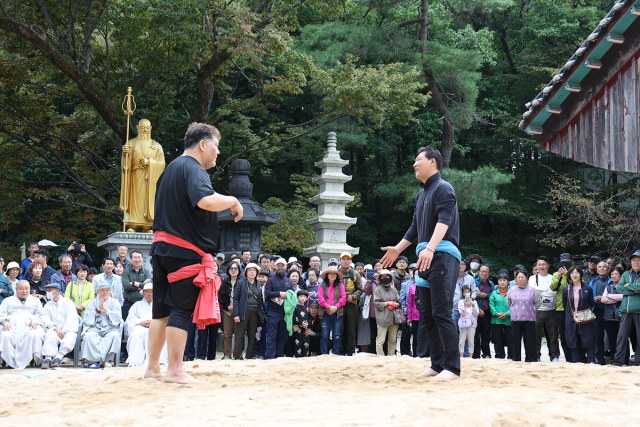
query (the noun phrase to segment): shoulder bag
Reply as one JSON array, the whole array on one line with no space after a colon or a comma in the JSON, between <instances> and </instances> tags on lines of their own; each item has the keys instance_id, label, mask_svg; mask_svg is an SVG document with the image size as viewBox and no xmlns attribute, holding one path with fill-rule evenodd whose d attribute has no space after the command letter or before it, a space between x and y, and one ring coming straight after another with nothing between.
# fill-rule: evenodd
<instances>
[{"instance_id":1,"label":"shoulder bag","mask_svg":"<svg viewBox=\"0 0 640 427\"><path fill-rule=\"evenodd\" d=\"M592 322L596 320L596 316L591 309L587 309L578 311L575 311L571 305L574 296L569 294L570 286L567 290L569 301L569 305L572 312L573 321L577 325L587 324Z\"/></svg>"}]
</instances>

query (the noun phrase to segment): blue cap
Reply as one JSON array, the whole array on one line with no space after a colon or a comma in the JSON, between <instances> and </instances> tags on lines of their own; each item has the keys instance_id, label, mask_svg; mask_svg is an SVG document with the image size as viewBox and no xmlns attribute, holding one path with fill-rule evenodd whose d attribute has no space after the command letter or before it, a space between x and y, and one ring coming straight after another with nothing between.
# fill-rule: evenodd
<instances>
[{"instance_id":1,"label":"blue cap","mask_svg":"<svg viewBox=\"0 0 640 427\"><path fill-rule=\"evenodd\" d=\"M101 282L103 283L98 284L96 290L96 291L102 289L106 288L110 288L109 284L105 282Z\"/></svg>"},{"instance_id":2,"label":"blue cap","mask_svg":"<svg viewBox=\"0 0 640 427\"><path fill-rule=\"evenodd\" d=\"M46 285L45 288L55 288L59 290L61 290L61 285L55 282L51 282Z\"/></svg>"},{"instance_id":3,"label":"blue cap","mask_svg":"<svg viewBox=\"0 0 640 427\"><path fill-rule=\"evenodd\" d=\"M636 250L631 256L630 258L634 258L632 257L636 256L640 257L640 250Z\"/></svg>"},{"instance_id":4,"label":"blue cap","mask_svg":"<svg viewBox=\"0 0 640 427\"><path fill-rule=\"evenodd\" d=\"M331 265L332 263L339 264L338 260L335 258L331 258L330 260L329 258L328 265Z\"/></svg>"}]
</instances>

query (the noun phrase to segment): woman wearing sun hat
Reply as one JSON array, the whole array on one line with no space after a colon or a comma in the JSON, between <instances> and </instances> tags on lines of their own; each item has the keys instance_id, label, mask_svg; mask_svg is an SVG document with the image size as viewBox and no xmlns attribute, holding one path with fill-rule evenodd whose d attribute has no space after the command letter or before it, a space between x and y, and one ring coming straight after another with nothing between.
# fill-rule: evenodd
<instances>
[{"instance_id":1,"label":"woman wearing sun hat","mask_svg":"<svg viewBox=\"0 0 640 427\"><path fill-rule=\"evenodd\" d=\"M321 277L323 281L318 290L319 316L322 320L322 330L320 346L322 354L328 354L329 350L328 348L329 334L332 333L332 348L334 356L338 354L340 346L340 335L343 311L343 308L346 302L346 293L345 288L342 282L343 275L336 266L330 266L322 273Z\"/></svg>"},{"instance_id":2,"label":"woman wearing sun hat","mask_svg":"<svg viewBox=\"0 0 640 427\"><path fill-rule=\"evenodd\" d=\"M254 355L257 328L260 323L259 307L264 307L264 301L262 297L261 287L257 280L259 269L258 265L254 263L249 263L245 268L245 272L246 280L239 281L234 290L233 299L233 313L235 325L235 336L234 359L238 360L242 358L242 352L244 348L244 338L246 333L248 337L248 344L245 358L252 359Z\"/></svg>"}]
</instances>

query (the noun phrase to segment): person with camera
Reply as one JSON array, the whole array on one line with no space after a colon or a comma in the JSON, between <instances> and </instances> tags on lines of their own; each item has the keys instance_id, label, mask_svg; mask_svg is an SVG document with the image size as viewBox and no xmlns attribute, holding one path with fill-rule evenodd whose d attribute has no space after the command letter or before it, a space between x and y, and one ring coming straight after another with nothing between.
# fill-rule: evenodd
<instances>
[{"instance_id":1,"label":"person with camera","mask_svg":"<svg viewBox=\"0 0 640 427\"><path fill-rule=\"evenodd\" d=\"M93 262L92 258L86 249L84 244L80 244L74 241L63 254L71 256L72 264L71 271L76 271L77 265L80 264L89 265Z\"/></svg>"},{"instance_id":2,"label":"person with camera","mask_svg":"<svg viewBox=\"0 0 640 427\"><path fill-rule=\"evenodd\" d=\"M545 256L541 256L537 258L537 273L529 278L529 284L534 287L539 298L539 304L536 304L536 339L538 360L540 359L541 351L541 346L543 331L546 338L550 360L553 362L559 362L560 353L558 339L558 326L556 312L556 291L551 290L552 276L548 274L549 264L549 259Z\"/></svg>"},{"instance_id":3,"label":"person with camera","mask_svg":"<svg viewBox=\"0 0 640 427\"><path fill-rule=\"evenodd\" d=\"M474 348L474 339L479 311L477 301L472 298L472 288L468 285L463 285L461 289L461 296L456 303L456 308L459 315L457 322L457 325L459 329L459 348L460 358L464 357L465 343L468 342L468 350L469 354L473 354Z\"/></svg>"},{"instance_id":4,"label":"person with camera","mask_svg":"<svg viewBox=\"0 0 640 427\"><path fill-rule=\"evenodd\" d=\"M568 271L569 278L571 282L563 291L563 304L565 311L565 327L567 343L571 349L572 355L573 363L577 363L580 359L581 348L586 350L587 359L590 364L595 364L595 326L593 322L577 324L574 318L574 313L587 310L592 310L594 306L594 296L593 289L587 284L583 283L583 272L581 268L577 266L572 266Z\"/></svg>"},{"instance_id":5,"label":"person with camera","mask_svg":"<svg viewBox=\"0 0 640 427\"><path fill-rule=\"evenodd\" d=\"M564 289L568 284L570 280L568 276L568 270L573 264L572 256L568 253L563 253L560 257L560 266L557 272L553 273L550 289L551 290L556 292L556 316L559 329L559 334L561 346L567 362L573 363L571 351L567 343L565 333L565 314L564 307L562 303L562 294Z\"/></svg>"}]
</instances>

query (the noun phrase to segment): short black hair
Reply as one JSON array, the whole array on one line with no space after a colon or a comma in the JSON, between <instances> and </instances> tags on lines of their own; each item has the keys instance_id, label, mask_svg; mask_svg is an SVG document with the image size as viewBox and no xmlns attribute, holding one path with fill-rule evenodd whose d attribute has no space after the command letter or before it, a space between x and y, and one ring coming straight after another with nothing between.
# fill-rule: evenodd
<instances>
[{"instance_id":1,"label":"short black hair","mask_svg":"<svg viewBox=\"0 0 640 427\"><path fill-rule=\"evenodd\" d=\"M90 267L88 271L88 275L92 274L96 275L100 273L99 272L95 267Z\"/></svg>"},{"instance_id":2,"label":"short black hair","mask_svg":"<svg viewBox=\"0 0 640 427\"><path fill-rule=\"evenodd\" d=\"M307 271L307 277L308 279L309 272L314 272L317 279L318 278L320 277L320 273L318 269L314 268L309 268Z\"/></svg>"},{"instance_id":3,"label":"short black hair","mask_svg":"<svg viewBox=\"0 0 640 427\"><path fill-rule=\"evenodd\" d=\"M549 265L550 265L549 259L545 256L542 255L542 256L537 257L537 261L540 261L541 260L546 262L548 266ZM537 262L536 263L537 265Z\"/></svg>"},{"instance_id":4,"label":"short black hair","mask_svg":"<svg viewBox=\"0 0 640 427\"><path fill-rule=\"evenodd\" d=\"M246 248L241 250L241 255L244 255L245 252L249 252L251 255L251 250L250 250Z\"/></svg>"},{"instance_id":5,"label":"short black hair","mask_svg":"<svg viewBox=\"0 0 640 427\"><path fill-rule=\"evenodd\" d=\"M144 256L142 252L136 249L135 249L130 252L130 257L132 258L135 253L136 253L140 254L143 258L144 260Z\"/></svg>"},{"instance_id":6,"label":"short black hair","mask_svg":"<svg viewBox=\"0 0 640 427\"><path fill-rule=\"evenodd\" d=\"M126 247L124 248L128 250L128 247L124 244L119 244L117 247L118 250L120 247Z\"/></svg>"},{"instance_id":7,"label":"short black hair","mask_svg":"<svg viewBox=\"0 0 640 427\"><path fill-rule=\"evenodd\" d=\"M48 262L50 255L48 251L48 250L41 248L35 251L34 250L34 254L38 254L44 256Z\"/></svg>"},{"instance_id":8,"label":"short black hair","mask_svg":"<svg viewBox=\"0 0 640 427\"><path fill-rule=\"evenodd\" d=\"M77 264L75 273L77 274L80 271L86 271L88 275L89 271L89 268L84 264Z\"/></svg>"},{"instance_id":9,"label":"short black hair","mask_svg":"<svg viewBox=\"0 0 640 427\"><path fill-rule=\"evenodd\" d=\"M427 146L423 147L420 147L418 151L417 156L424 152L424 157L430 160L435 158L437 168L439 171L442 170L443 159L442 155L439 150L432 146Z\"/></svg>"},{"instance_id":10,"label":"short black hair","mask_svg":"<svg viewBox=\"0 0 640 427\"><path fill-rule=\"evenodd\" d=\"M191 148L199 143L202 139L210 140L215 138L220 142L221 136L219 131L216 127L203 123L196 123L194 122L189 125L185 135L184 142L184 146L185 150Z\"/></svg>"},{"instance_id":11,"label":"short black hair","mask_svg":"<svg viewBox=\"0 0 640 427\"><path fill-rule=\"evenodd\" d=\"M401 255L396 259L396 263L400 261L404 261L408 263L408 258L405 256Z\"/></svg>"},{"instance_id":12,"label":"short black hair","mask_svg":"<svg viewBox=\"0 0 640 427\"><path fill-rule=\"evenodd\" d=\"M363 267L364 267L364 263L360 262L356 262L354 266L355 268L356 266L356 268L360 266Z\"/></svg>"},{"instance_id":13,"label":"short black hair","mask_svg":"<svg viewBox=\"0 0 640 427\"><path fill-rule=\"evenodd\" d=\"M102 266L103 264L104 266L107 261L111 261L114 265L115 267L115 260L113 258L109 257L105 257L102 262Z\"/></svg>"},{"instance_id":14,"label":"short black hair","mask_svg":"<svg viewBox=\"0 0 640 427\"><path fill-rule=\"evenodd\" d=\"M258 276L264 276L269 277L270 273L269 271L262 269L261 269L258 274Z\"/></svg>"},{"instance_id":15,"label":"short black hair","mask_svg":"<svg viewBox=\"0 0 640 427\"><path fill-rule=\"evenodd\" d=\"M299 277L300 278L301 278L301 274L299 270L295 269L288 271L287 277L290 278L293 273L297 273Z\"/></svg>"},{"instance_id":16,"label":"short black hair","mask_svg":"<svg viewBox=\"0 0 640 427\"><path fill-rule=\"evenodd\" d=\"M375 270L375 265L381 261L380 259L374 259L372 263L372 266Z\"/></svg>"},{"instance_id":17,"label":"short black hair","mask_svg":"<svg viewBox=\"0 0 640 427\"><path fill-rule=\"evenodd\" d=\"M583 281L583 276L584 274L582 268L576 265L574 265L570 267L567 272L567 276L570 278L571 273L575 270L580 274L580 280ZM572 282L572 280L568 280L571 282Z\"/></svg>"},{"instance_id":18,"label":"short black hair","mask_svg":"<svg viewBox=\"0 0 640 427\"><path fill-rule=\"evenodd\" d=\"M486 263L482 263L484 264L481 264L478 270L480 270L480 268L485 267L487 267L489 270L490 271L492 270L490 265Z\"/></svg>"},{"instance_id":19,"label":"short black hair","mask_svg":"<svg viewBox=\"0 0 640 427\"><path fill-rule=\"evenodd\" d=\"M263 259L268 259L266 260L271 261L271 257L267 255L262 255L259 259L259 263L261 263Z\"/></svg>"},{"instance_id":20,"label":"short black hair","mask_svg":"<svg viewBox=\"0 0 640 427\"><path fill-rule=\"evenodd\" d=\"M309 295L309 294L308 290L304 289L299 289L297 293L297 297L301 296L303 295L308 297Z\"/></svg>"},{"instance_id":21,"label":"short black hair","mask_svg":"<svg viewBox=\"0 0 640 427\"><path fill-rule=\"evenodd\" d=\"M237 274L240 275L241 271L241 267L239 263L234 261L232 261L227 265L225 273L230 276L230 269L235 265L238 269L239 273Z\"/></svg>"},{"instance_id":22,"label":"short black hair","mask_svg":"<svg viewBox=\"0 0 640 427\"><path fill-rule=\"evenodd\" d=\"M30 242L28 246L29 247L30 247L34 245L38 246L39 249L39 245L38 242Z\"/></svg>"}]
</instances>

